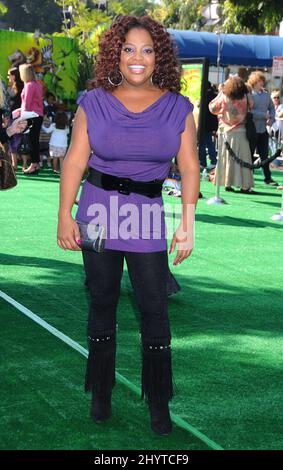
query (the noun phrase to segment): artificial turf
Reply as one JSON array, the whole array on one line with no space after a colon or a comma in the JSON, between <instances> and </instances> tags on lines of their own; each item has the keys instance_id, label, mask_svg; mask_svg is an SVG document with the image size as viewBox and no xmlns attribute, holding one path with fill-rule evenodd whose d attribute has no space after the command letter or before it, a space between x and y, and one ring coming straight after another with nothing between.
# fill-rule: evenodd
<instances>
[{"instance_id":1,"label":"artificial turf","mask_svg":"<svg viewBox=\"0 0 283 470\"><path fill-rule=\"evenodd\" d=\"M282 449L283 433L282 390L283 381L282 364L282 224L269 218L280 210L281 192L263 184L260 172L255 173L257 195L221 192L228 205L208 206L205 199L199 200L196 219L196 246L190 259L174 269L170 256L170 265L183 289L169 300L176 395L171 405L171 410L225 449ZM162 439L151 432L146 406L130 389L118 382L114 390L112 419L100 427L89 420L89 397L83 390L85 358L0 298L1 402L0 449L176 449L183 450L210 449L207 445L187 431L174 426L174 433ZM1 290L86 348L86 325L88 302L80 253L61 251L56 244L59 177L45 169L36 177L24 177L19 172L17 188L1 193L1 241L0 270ZM118 313L118 346L117 371L136 385L140 385L140 359L137 311L125 267ZM214 194L212 183L203 182L201 188L206 199ZM180 204L180 199L164 196L167 203ZM283 172L272 173L282 183Z\"/></svg>"}]
</instances>

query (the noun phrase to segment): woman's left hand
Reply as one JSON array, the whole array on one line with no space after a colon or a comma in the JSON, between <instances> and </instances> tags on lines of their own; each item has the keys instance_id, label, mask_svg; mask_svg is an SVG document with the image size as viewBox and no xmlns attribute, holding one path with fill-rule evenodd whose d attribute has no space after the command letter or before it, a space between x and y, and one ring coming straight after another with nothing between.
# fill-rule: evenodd
<instances>
[{"instance_id":1,"label":"woman's left hand","mask_svg":"<svg viewBox=\"0 0 283 470\"><path fill-rule=\"evenodd\" d=\"M177 254L173 262L174 267L175 266L183 262L187 258L189 257L193 249L194 235L191 231L186 232L182 230L182 226L179 226L173 236L169 253L170 255L175 249L177 244Z\"/></svg>"}]
</instances>

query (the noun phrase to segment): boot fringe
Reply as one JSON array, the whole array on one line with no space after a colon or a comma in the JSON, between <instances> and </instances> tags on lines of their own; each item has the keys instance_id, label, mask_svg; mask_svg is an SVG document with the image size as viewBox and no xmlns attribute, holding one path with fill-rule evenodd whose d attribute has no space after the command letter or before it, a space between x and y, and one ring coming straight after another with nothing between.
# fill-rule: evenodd
<instances>
[{"instance_id":1,"label":"boot fringe","mask_svg":"<svg viewBox=\"0 0 283 470\"><path fill-rule=\"evenodd\" d=\"M89 354L87 364L85 382L85 392L94 392L96 396L108 398L111 394L113 388L115 384L115 367L116 345L115 338L111 337L109 339L103 338L95 338L89 338Z\"/></svg>"},{"instance_id":2,"label":"boot fringe","mask_svg":"<svg viewBox=\"0 0 283 470\"><path fill-rule=\"evenodd\" d=\"M147 400L152 403L162 403L170 401L173 397L174 393L173 387L172 370L172 361L170 345L164 346L157 345L153 346L146 346L142 352L142 394L141 398Z\"/></svg>"},{"instance_id":3,"label":"boot fringe","mask_svg":"<svg viewBox=\"0 0 283 470\"><path fill-rule=\"evenodd\" d=\"M171 272L172 271L168 270L167 287L167 296L171 296L178 293L181 289L181 288L175 277Z\"/></svg>"}]
</instances>

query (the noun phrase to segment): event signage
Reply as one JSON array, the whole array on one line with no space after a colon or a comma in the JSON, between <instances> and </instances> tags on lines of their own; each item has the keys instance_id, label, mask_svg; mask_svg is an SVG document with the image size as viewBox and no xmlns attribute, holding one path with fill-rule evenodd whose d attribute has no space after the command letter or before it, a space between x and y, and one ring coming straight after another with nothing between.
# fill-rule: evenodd
<instances>
[{"instance_id":1,"label":"event signage","mask_svg":"<svg viewBox=\"0 0 283 470\"><path fill-rule=\"evenodd\" d=\"M273 57L272 74L273 77L283 77L283 56L278 56L280 57Z\"/></svg>"}]
</instances>

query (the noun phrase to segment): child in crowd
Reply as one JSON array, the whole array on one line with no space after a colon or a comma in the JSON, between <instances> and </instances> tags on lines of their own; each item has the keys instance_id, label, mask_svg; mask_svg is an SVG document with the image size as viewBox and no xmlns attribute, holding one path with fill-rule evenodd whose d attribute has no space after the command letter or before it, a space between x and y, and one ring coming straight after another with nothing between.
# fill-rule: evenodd
<instances>
[{"instance_id":1,"label":"child in crowd","mask_svg":"<svg viewBox=\"0 0 283 470\"><path fill-rule=\"evenodd\" d=\"M48 108L47 109L47 114L48 118L51 118L52 122L55 122L55 118L57 109L57 101L56 97L53 93L48 91L45 96L44 103L44 107Z\"/></svg>"},{"instance_id":2,"label":"child in crowd","mask_svg":"<svg viewBox=\"0 0 283 470\"><path fill-rule=\"evenodd\" d=\"M68 145L68 136L69 132L68 121L68 115L64 112L57 112L55 118L55 123L51 124L49 128L42 126L43 131L47 133L51 133L51 136L49 144L49 153L53 160L53 169L54 173L60 173L58 166L58 160L60 160L60 169L62 168L63 160L66 154L67 149Z\"/></svg>"},{"instance_id":3,"label":"child in crowd","mask_svg":"<svg viewBox=\"0 0 283 470\"><path fill-rule=\"evenodd\" d=\"M163 184L163 188L165 192L169 195L173 195L179 197L181 197L181 178L177 164L172 162L170 168L169 173Z\"/></svg>"},{"instance_id":4,"label":"child in crowd","mask_svg":"<svg viewBox=\"0 0 283 470\"><path fill-rule=\"evenodd\" d=\"M40 154L40 165L42 168L43 164L43 160L47 160L47 166L51 168L51 158L49 154L49 143L51 136L51 135L47 133L41 127L40 138L39 136ZM44 106L44 111L43 122L42 126L46 127L44 128L49 128L52 123L52 119L48 116L48 108Z\"/></svg>"}]
</instances>

